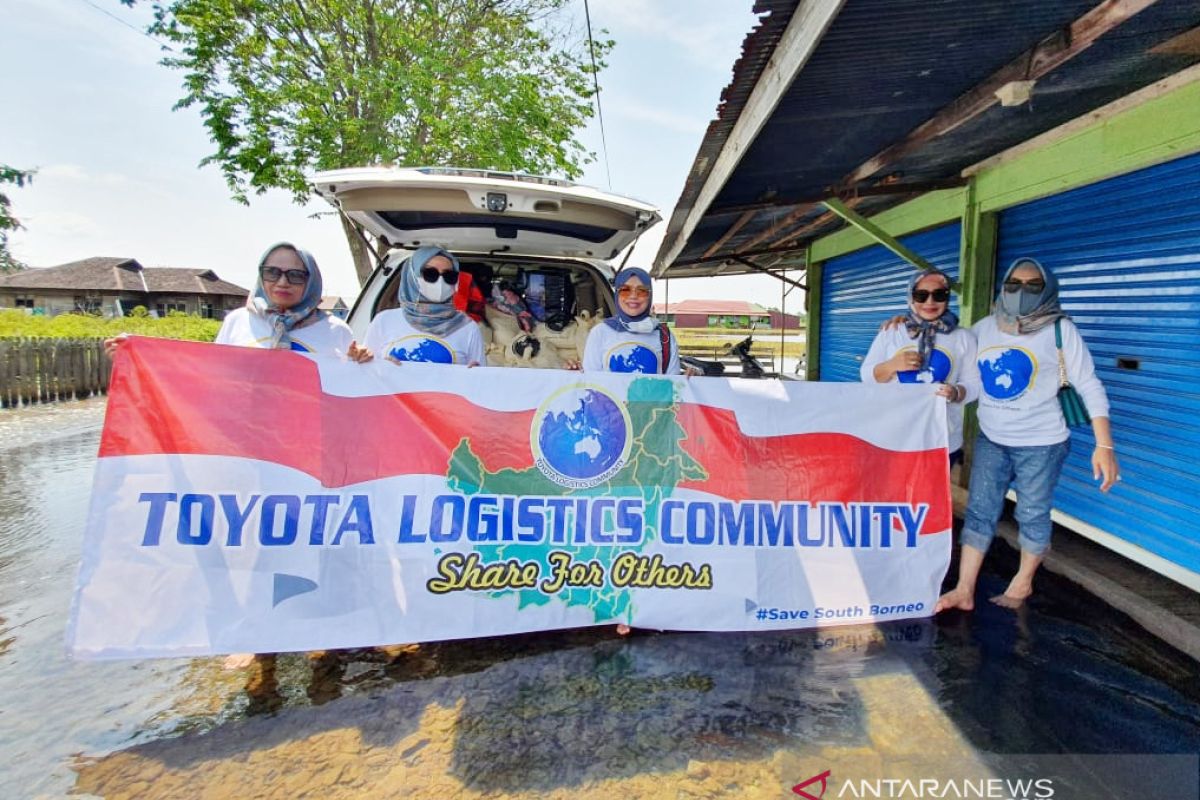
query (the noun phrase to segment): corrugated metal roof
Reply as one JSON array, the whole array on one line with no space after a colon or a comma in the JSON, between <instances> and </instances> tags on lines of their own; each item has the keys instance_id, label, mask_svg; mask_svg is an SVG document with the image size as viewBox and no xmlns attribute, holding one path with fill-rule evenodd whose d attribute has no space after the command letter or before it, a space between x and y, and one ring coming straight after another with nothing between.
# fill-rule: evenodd
<instances>
[{"instance_id":1,"label":"corrugated metal roof","mask_svg":"<svg viewBox=\"0 0 1200 800\"><path fill-rule=\"evenodd\" d=\"M688 238L669 268L669 275L715 274L715 264L684 265L699 258L801 245L844 224L817 205L745 208L777 198L814 199L834 189L843 197L884 182L918 183L956 178L968 166L1200 61L1195 47L1156 53L1152 49L1200 24L1200 4L1194 0L1158 0L1038 80L1031 102L1018 107L992 106L948 132L931 139L850 187L842 183L858 168L1042 42L1066 44L1068 27L1098 6L1096 0L847 0L708 208L692 232L681 230L765 67L772 57L799 4L795 2L756 3L755 10L770 13L748 37L717 116L710 126L668 226L656 269L683 232ZM856 209L868 217L914 195L859 196ZM749 272L750 268L733 262L722 269L726 273ZM795 252L790 263L802 261Z\"/></svg>"}]
</instances>

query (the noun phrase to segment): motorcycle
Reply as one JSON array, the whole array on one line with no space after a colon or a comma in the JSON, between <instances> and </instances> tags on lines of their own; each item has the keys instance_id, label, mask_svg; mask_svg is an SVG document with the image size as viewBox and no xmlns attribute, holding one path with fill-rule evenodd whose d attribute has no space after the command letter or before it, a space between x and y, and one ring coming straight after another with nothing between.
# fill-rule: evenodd
<instances>
[{"instance_id":1,"label":"motorcycle","mask_svg":"<svg viewBox=\"0 0 1200 800\"><path fill-rule=\"evenodd\" d=\"M759 361L750 352L753 340L752 334L737 344L731 347L731 353L741 361L741 377L748 378L760 379L765 377L765 370Z\"/></svg>"},{"instance_id":2,"label":"motorcycle","mask_svg":"<svg viewBox=\"0 0 1200 800\"><path fill-rule=\"evenodd\" d=\"M725 370L725 365L717 361L706 360L690 356L680 356L679 360L681 364L685 369L690 368L697 372L701 375L707 377L719 377L723 375Z\"/></svg>"}]
</instances>

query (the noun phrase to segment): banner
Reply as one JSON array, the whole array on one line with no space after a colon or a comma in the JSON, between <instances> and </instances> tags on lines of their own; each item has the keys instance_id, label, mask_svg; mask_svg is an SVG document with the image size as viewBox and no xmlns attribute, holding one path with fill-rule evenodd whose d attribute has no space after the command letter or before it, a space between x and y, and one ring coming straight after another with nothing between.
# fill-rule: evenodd
<instances>
[{"instance_id":1,"label":"banner","mask_svg":"<svg viewBox=\"0 0 1200 800\"><path fill-rule=\"evenodd\" d=\"M74 655L96 658L309 650L450 639L622 622L643 628L716 631L794 628L929 616L949 562L951 521L945 405L929 386L834 384L389 363L357 364L295 353L135 338L123 345L115 362L68 638Z\"/></svg>"}]
</instances>

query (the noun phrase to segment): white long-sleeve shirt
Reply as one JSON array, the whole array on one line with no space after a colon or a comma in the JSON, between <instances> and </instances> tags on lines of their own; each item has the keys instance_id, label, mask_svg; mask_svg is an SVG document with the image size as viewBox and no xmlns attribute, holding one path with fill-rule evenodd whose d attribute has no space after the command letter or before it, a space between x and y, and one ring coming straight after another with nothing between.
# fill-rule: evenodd
<instances>
[{"instance_id":1,"label":"white long-sleeve shirt","mask_svg":"<svg viewBox=\"0 0 1200 800\"><path fill-rule=\"evenodd\" d=\"M1008 334L999 329L993 316L988 316L973 327L977 342L977 370L967 378L976 384L979 394L978 416L982 432L994 442L1008 446L1044 446L1064 441L1070 436L1057 397L1060 382L1054 324L1049 325L1032 334ZM1078 393L1093 418L1109 416L1109 403L1104 387L1095 374L1094 364L1087 347L1073 322L1065 318L1060 321L1063 353L1069 381Z\"/></svg>"},{"instance_id":2,"label":"white long-sleeve shirt","mask_svg":"<svg viewBox=\"0 0 1200 800\"><path fill-rule=\"evenodd\" d=\"M344 354L354 339L352 331L345 322L331 315L325 315L316 321L303 327L293 329L289 334L291 351L324 355ZM263 316L251 313L247 308L239 308L229 313L223 321L215 340L217 344L264 348L269 347L273 336L272 326Z\"/></svg>"},{"instance_id":3,"label":"white long-sleeve shirt","mask_svg":"<svg viewBox=\"0 0 1200 800\"><path fill-rule=\"evenodd\" d=\"M949 449L951 453L961 448L963 443L963 410L966 403L974 399L972 386L963 380L964 373L973 370L976 354L975 335L963 328L957 328L947 334L937 333L928 369L922 370L908 370L896 372L890 382L921 384L962 384L968 393L962 402L950 403L947 410ZM878 383L874 373L875 366L890 359L903 350L917 350L918 341L909 336L907 329L902 325L879 331L859 368L863 383ZM974 391L978 392L978 383L974 382Z\"/></svg>"},{"instance_id":4,"label":"white long-sleeve shirt","mask_svg":"<svg viewBox=\"0 0 1200 800\"><path fill-rule=\"evenodd\" d=\"M667 369L662 369L662 345L659 332L639 333L615 330L602 322L591 330L586 343L582 367L586 371L633 372L649 374L660 374L677 375L681 372L678 353L678 346L673 334L669 334L669 348Z\"/></svg>"}]
</instances>

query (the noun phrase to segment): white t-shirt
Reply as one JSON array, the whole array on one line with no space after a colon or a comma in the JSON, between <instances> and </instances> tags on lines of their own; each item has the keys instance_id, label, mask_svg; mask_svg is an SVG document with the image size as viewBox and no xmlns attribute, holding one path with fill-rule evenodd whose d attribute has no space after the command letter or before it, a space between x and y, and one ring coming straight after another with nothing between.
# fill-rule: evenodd
<instances>
[{"instance_id":1,"label":"white t-shirt","mask_svg":"<svg viewBox=\"0 0 1200 800\"><path fill-rule=\"evenodd\" d=\"M449 334L441 335L424 332L411 325L405 317L402 309L390 309L379 313L371 322L366 335L365 345L377 358L398 362L419 362L466 365L473 362L479 365L486 365L484 346L478 326L473 323L463 325Z\"/></svg>"},{"instance_id":2,"label":"white t-shirt","mask_svg":"<svg viewBox=\"0 0 1200 800\"><path fill-rule=\"evenodd\" d=\"M924 370L908 370L897 372L891 382L922 384L964 384L967 394L962 402L950 403L947 408L949 451L954 452L963 446L963 407L973 399L972 386L963 381L963 374L974 362L976 355L975 335L960 326L947 334L937 333L929 366ZM910 337L906 328L901 325L880 331L876 336L860 368L861 380L865 383L877 383L874 373L875 366L890 359L897 353L904 350L917 350L918 341ZM937 402L945 402L938 397Z\"/></svg>"},{"instance_id":3,"label":"white t-shirt","mask_svg":"<svg viewBox=\"0 0 1200 800\"><path fill-rule=\"evenodd\" d=\"M351 329L343 320L325 313L320 319L306 326L294 329L289 334L291 351L324 355L344 354L354 339ZM215 340L219 344L249 347L267 348L273 337L272 327L265 318L242 307L228 314L224 320Z\"/></svg>"},{"instance_id":4,"label":"white t-shirt","mask_svg":"<svg viewBox=\"0 0 1200 800\"><path fill-rule=\"evenodd\" d=\"M588 371L604 371L615 372L677 375L681 373L676 339L668 330L669 342L668 364L666 370L661 369L662 345L659 332L637 333L613 329L603 322L594 327L588 336L583 357L583 370Z\"/></svg>"},{"instance_id":5,"label":"white t-shirt","mask_svg":"<svg viewBox=\"0 0 1200 800\"><path fill-rule=\"evenodd\" d=\"M988 316L972 327L977 340L977 368L971 378L979 387L978 416L982 432L994 442L1008 446L1044 446L1064 441L1070 436L1057 397L1059 381L1054 324L1049 325L1032 334L1014 335L1005 333L999 329L993 316ZM1092 358L1075 325L1067 318L1060 321L1067 376L1093 418L1109 416L1108 399L1103 386L1095 374Z\"/></svg>"}]
</instances>

